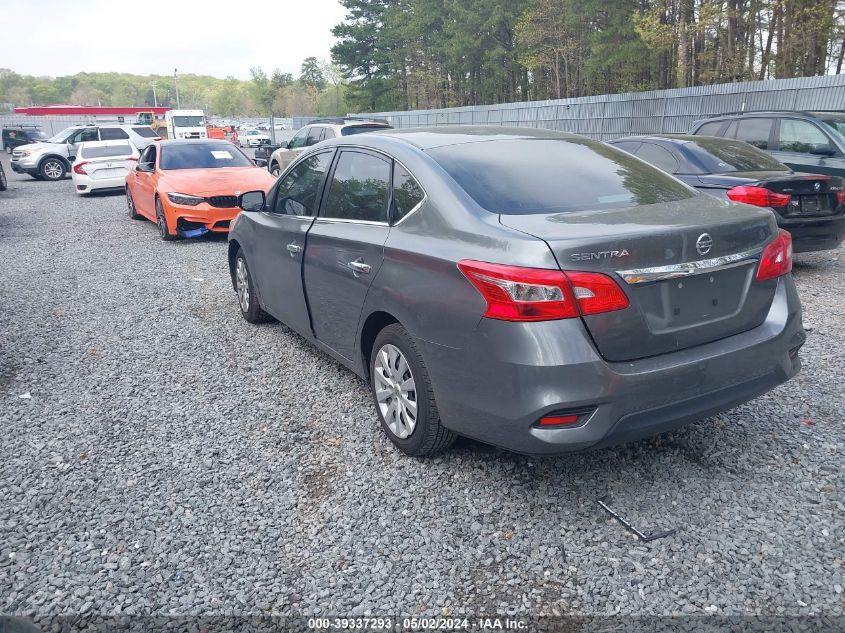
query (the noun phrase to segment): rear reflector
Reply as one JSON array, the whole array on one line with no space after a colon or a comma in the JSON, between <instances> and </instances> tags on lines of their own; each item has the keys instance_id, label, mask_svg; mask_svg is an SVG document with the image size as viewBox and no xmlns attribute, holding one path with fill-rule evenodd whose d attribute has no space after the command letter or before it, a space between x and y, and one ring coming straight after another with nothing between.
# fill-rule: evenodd
<instances>
[{"instance_id":1,"label":"rear reflector","mask_svg":"<svg viewBox=\"0 0 845 633\"><path fill-rule=\"evenodd\" d=\"M765 207L783 207L789 204L791 197L789 194L778 194L762 187L742 185L733 188L727 191L728 198L734 201L756 206Z\"/></svg>"},{"instance_id":2,"label":"rear reflector","mask_svg":"<svg viewBox=\"0 0 845 633\"><path fill-rule=\"evenodd\" d=\"M511 321L538 321L564 319L624 309L630 304L624 292L612 278L604 274L575 271L566 271L510 266L462 259L457 265L460 270L487 301L487 308L483 316L490 318Z\"/></svg>"},{"instance_id":3,"label":"rear reflector","mask_svg":"<svg viewBox=\"0 0 845 633\"><path fill-rule=\"evenodd\" d=\"M789 273L792 269L792 240L790 232L780 229L776 238L765 247L762 254L756 276L757 281L763 281L779 277Z\"/></svg>"},{"instance_id":4,"label":"rear reflector","mask_svg":"<svg viewBox=\"0 0 845 633\"><path fill-rule=\"evenodd\" d=\"M574 414L570 415L551 415L542 417L539 422L539 425L543 427L562 426L577 424L581 416Z\"/></svg>"}]
</instances>

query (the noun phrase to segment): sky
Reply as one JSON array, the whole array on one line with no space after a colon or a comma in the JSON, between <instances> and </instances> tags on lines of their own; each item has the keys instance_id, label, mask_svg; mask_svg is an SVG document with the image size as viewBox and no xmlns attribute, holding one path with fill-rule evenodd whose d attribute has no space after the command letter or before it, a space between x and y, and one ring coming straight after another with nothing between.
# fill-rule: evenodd
<instances>
[{"instance_id":1,"label":"sky","mask_svg":"<svg viewBox=\"0 0 845 633\"><path fill-rule=\"evenodd\" d=\"M139 2L114 0L0 0L0 68L8 68L19 74L54 77L85 72L121 72L139 74L172 74L175 67L181 73L248 79L250 67L259 66L269 73L276 68L298 75L303 58L329 59L334 40L330 29L342 21L346 13L337 0L156 0Z\"/></svg>"}]
</instances>

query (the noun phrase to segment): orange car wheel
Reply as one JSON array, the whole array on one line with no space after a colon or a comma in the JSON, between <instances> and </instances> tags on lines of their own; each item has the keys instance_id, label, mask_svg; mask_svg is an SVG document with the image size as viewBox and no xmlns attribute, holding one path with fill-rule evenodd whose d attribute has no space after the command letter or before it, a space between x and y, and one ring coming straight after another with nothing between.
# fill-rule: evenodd
<instances>
[{"instance_id":1,"label":"orange car wheel","mask_svg":"<svg viewBox=\"0 0 845 633\"><path fill-rule=\"evenodd\" d=\"M170 229L168 226L166 215L161 201L159 197L156 197L155 201L157 222L160 232L162 240L167 241L173 241L178 239L177 235L171 233Z\"/></svg>"}]
</instances>

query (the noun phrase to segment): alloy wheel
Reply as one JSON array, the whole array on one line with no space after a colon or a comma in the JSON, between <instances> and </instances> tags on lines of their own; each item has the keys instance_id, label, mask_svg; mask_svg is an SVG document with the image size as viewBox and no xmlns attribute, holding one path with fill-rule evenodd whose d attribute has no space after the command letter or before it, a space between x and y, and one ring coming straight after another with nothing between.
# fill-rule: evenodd
<instances>
[{"instance_id":1,"label":"alloy wheel","mask_svg":"<svg viewBox=\"0 0 845 633\"><path fill-rule=\"evenodd\" d=\"M51 160L44 164L43 171L46 177L52 180L56 180L62 177L63 173L63 168L60 162L53 160Z\"/></svg>"},{"instance_id":2,"label":"alloy wheel","mask_svg":"<svg viewBox=\"0 0 845 633\"><path fill-rule=\"evenodd\" d=\"M248 312L250 307L250 296L248 270L244 259L241 257L237 259L236 268L236 288L239 306L244 313Z\"/></svg>"},{"instance_id":3,"label":"alloy wheel","mask_svg":"<svg viewBox=\"0 0 845 633\"><path fill-rule=\"evenodd\" d=\"M386 344L379 350L374 364L375 394L379 409L386 424L392 433L400 439L405 439L412 435L416 427L418 411L416 385L409 363L399 348L391 344Z\"/></svg>"},{"instance_id":4,"label":"alloy wheel","mask_svg":"<svg viewBox=\"0 0 845 633\"><path fill-rule=\"evenodd\" d=\"M167 228L166 219L163 209L160 202L156 201L156 209L157 223L161 234L163 238L168 237L168 232Z\"/></svg>"}]
</instances>

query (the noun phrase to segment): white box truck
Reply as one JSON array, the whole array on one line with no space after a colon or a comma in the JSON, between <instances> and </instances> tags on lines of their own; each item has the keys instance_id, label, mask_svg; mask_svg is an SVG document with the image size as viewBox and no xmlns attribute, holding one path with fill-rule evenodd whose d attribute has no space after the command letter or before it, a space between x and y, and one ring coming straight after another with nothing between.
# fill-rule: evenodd
<instances>
[{"instance_id":1,"label":"white box truck","mask_svg":"<svg viewBox=\"0 0 845 633\"><path fill-rule=\"evenodd\" d=\"M170 110L165 113L165 120L168 139L207 139L207 131L204 110Z\"/></svg>"}]
</instances>

